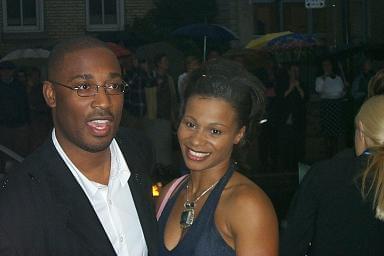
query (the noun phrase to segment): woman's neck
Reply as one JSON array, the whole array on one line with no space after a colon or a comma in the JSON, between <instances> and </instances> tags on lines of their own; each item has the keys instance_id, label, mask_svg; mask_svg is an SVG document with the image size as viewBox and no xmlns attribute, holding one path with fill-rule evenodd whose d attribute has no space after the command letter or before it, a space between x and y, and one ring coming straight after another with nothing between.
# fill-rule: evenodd
<instances>
[{"instance_id":1,"label":"woman's neck","mask_svg":"<svg viewBox=\"0 0 384 256\"><path fill-rule=\"evenodd\" d=\"M200 171L193 171L193 169L190 173L190 185L192 189L191 191L193 195L194 194L203 191L223 177L229 168L230 163L229 161L224 163L208 169Z\"/></svg>"}]
</instances>

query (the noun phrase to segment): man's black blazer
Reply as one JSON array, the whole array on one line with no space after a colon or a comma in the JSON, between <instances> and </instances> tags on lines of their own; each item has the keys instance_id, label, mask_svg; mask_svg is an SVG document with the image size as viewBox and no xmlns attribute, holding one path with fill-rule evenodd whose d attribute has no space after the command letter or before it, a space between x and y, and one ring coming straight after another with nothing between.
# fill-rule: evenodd
<instances>
[{"instance_id":1,"label":"man's black blazer","mask_svg":"<svg viewBox=\"0 0 384 256\"><path fill-rule=\"evenodd\" d=\"M0 255L4 256L13 255L25 256L64 255L72 256L79 255L83 256L90 255L115 255L114 250L93 208L86 195L56 150L50 137L43 145L0 182ZM151 186L148 175L153 167L153 154L149 142L131 130L121 130L116 138L120 148L124 155L129 168L131 172L131 176L128 182L131 190L150 255L157 256L158 236L157 225L151 200Z\"/></svg>"}]
</instances>

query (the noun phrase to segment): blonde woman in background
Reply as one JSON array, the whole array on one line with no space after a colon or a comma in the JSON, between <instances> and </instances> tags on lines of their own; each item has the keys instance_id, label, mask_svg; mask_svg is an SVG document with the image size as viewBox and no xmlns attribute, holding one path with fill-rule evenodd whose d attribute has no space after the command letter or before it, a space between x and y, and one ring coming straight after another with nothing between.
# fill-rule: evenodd
<instances>
[{"instance_id":1,"label":"blonde woman in background","mask_svg":"<svg viewBox=\"0 0 384 256\"><path fill-rule=\"evenodd\" d=\"M368 84L368 93L367 98L369 98L376 95L383 95L384 93L384 69L381 69L371 78Z\"/></svg>"},{"instance_id":2,"label":"blonde woman in background","mask_svg":"<svg viewBox=\"0 0 384 256\"><path fill-rule=\"evenodd\" d=\"M369 256L384 255L384 187L384 96L374 96L366 101L362 106L355 119L356 130L355 135L355 155L351 154L340 154L333 158L314 165L305 177L294 198L287 219L287 226L283 232L281 243L281 255L328 255Z\"/></svg>"},{"instance_id":3,"label":"blonde woman in background","mask_svg":"<svg viewBox=\"0 0 384 256\"><path fill-rule=\"evenodd\" d=\"M362 107L356 117L355 121L356 125L355 142L355 150L357 155L367 154L368 158L368 164L362 175L362 184L361 191L364 199L368 201L372 201L372 207L375 213L376 218L384 222L384 111L384 96L375 96L368 100Z\"/></svg>"}]
</instances>

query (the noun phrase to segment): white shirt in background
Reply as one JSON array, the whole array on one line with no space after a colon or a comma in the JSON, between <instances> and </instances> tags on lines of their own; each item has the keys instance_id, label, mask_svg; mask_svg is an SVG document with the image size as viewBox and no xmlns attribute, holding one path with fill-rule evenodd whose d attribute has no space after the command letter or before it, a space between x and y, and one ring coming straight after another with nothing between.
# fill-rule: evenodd
<instances>
[{"instance_id":1,"label":"white shirt in background","mask_svg":"<svg viewBox=\"0 0 384 256\"><path fill-rule=\"evenodd\" d=\"M342 80L339 76L335 75L337 76L333 80L331 77L327 76L321 76L316 78L316 87L315 89L317 93L319 93L321 98L324 99L338 99L344 96L344 85Z\"/></svg>"}]
</instances>

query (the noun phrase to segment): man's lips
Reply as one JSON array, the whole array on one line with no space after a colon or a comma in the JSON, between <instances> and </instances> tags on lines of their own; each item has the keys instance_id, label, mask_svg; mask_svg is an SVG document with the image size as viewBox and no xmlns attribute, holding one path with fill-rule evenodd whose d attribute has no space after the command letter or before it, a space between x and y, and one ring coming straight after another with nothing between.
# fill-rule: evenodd
<instances>
[{"instance_id":1,"label":"man's lips","mask_svg":"<svg viewBox=\"0 0 384 256\"><path fill-rule=\"evenodd\" d=\"M87 125L94 127L96 129L103 129L103 127L104 127L111 124L112 123L108 120L94 120L86 123L89 124Z\"/></svg>"},{"instance_id":2,"label":"man's lips","mask_svg":"<svg viewBox=\"0 0 384 256\"><path fill-rule=\"evenodd\" d=\"M111 126L113 121L113 117L111 116L104 116L102 117L94 117L87 121L87 125L90 129L91 133L97 136L104 136L108 135L110 130L111 130Z\"/></svg>"},{"instance_id":3,"label":"man's lips","mask_svg":"<svg viewBox=\"0 0 384 256\"><path fill-rule=\"evenodd\" d=\"M102 120L106 120L112 122L114 119L112 115L104 115L102 116L94 116L87 118L87 122Z\"/></svg>"}]
</instances>

